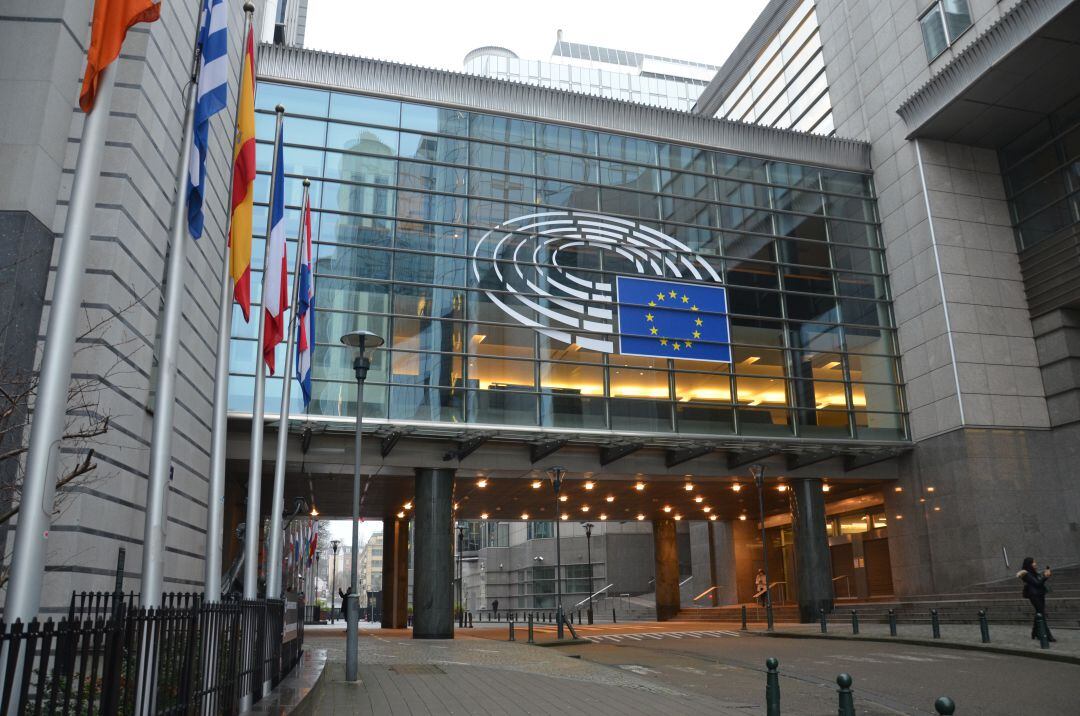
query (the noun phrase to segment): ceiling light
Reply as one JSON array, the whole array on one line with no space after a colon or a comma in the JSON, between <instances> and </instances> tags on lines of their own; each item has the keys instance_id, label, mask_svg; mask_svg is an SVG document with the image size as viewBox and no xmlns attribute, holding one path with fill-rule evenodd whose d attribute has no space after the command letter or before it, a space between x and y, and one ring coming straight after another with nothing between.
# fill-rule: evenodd
<instances>
[{"instance_id":1,"label":"ceiling light","mask_svg":"<svg viewBox=\"0 0 1080 716\"><path fill-rule=\"evenodd\" d=\"M594 483L591 481L586 481L583 486L585 490L592 490L594 487Z\"/></svg>"},{"instance_id":2,"label":"ceiling light","mask_svg":"<svg viewBox=\"0 0 1080 716\"><path fill-rule=\"evenodd\" d=\"M742 487L741 484L737 483L733 483L731 487L732 491L737 492L741 491Z\"/></svg>"},{"instance_id":3,"label":"ceiling light","mask_svg":"<svg viewBox=\"0 0 1080 716\"><path fill-rule=\"evenodd\" d=\"M674 520L678 521L682 519L681 515L679 514L675 514L674 516Z\"/></svg>"},{"instance_id":4,"label":"ceiling light","mask_svg":"<svg viewBox=\"0 0 1080 716\"><path fill-rule=\"evenodd\" d=\"M607 515L604 513L600 513L599 518L602 521L607 519Z\"/></svg>"},{"instance_id":5,"label":"ceiling light","mask_svg":"<svg viewBox=\"0 0 1080 716\"><path fill-rule=\"evenodd\" d=\"M899 514L898 514L895 516L897 520L901 520L903 519L903 515Z\"/></svg>"},{"instance_id":6,"label":"ceiling light","mask_svg":"<svg viewBox=\"0 0 1080 716\"><path fill-rule=\"evenodd\" d=\"M644 491L645 487L645 483L640 481L635 484L635 489L638 491Z\"/></svg>"},{"instance_id":7,"label":"ceiling light","mask_svg":"<svg viewBox=\"0 0 1080 716\"><path fill-rule=\"evenodd\" d=\"M684 488L687 491L693 491L694 487L693 483L689 482L685 483Z\"/></svg>"},{"instance_id":8,"label":"ceiling light","mask_svg":"<svg viewBox=\"0 0 1080 716\"><path fill-rule=\"evenodd\" d=\"M405 510L409 510L413 507L411 501L404 503L403 508Z\"/></svg>"},{"instance_id":9,"label":"ceiling light","mask_svg":"<svg viewBox=\"0 0 1080 716\"><path fill-rule=\"evenodd\" d=\"M898 493L903 492L903 487L899 486L895 486L897 487L894 487L894 491Z\"/></svg>"},{"instance_id":10,"label":"ceiling light","mask_svg":"<svg viewBox=\"0 0 1080 716\"><path fill-rule=\"evenodd\" d=\"M559 500L560 502L564 502L568 501L568 496L564 495L560 495Z\"/></svg>"},{"instance_id":11,"label":"ceiling light","mask_svg":"<svg viewBox=\"0 0 1080 716\"><path fill-rule=\"evenodd\" d=\"M314 507L313 507L310 514L313 517L317 517L319 514L318 510Z\"/></svg>"},{"instance_id":12,"label":"ceiling light","mask_svg":"<svg viewBox=\"0 0 1080 716\"><path fill-rule=\"evenodd\" d=\"M636 518L638 521L642 521L645 519L645 515L640 513L636 516Z\"/></svg>"},{"instance_id":13,"label":"ceiling light","mask_svg":"<svg viewBox=\"0 0 1080 716\"><path fill-rule=\"evenodd\" d=\"M666 505L662 508L665 513L669 513L672 511L672 507L668 505Z\"/></svg>"},{"instance_id":14,"label":"ceiling light","mask_svg":"<svg viewBox=\"0 0 1080 716\"><path fill-rule=\"evenodd\" d=\"M589 510L590 509L588 505L582 505L581 507L581 511L587 513Z\"/></svg>"},{"instance_id":15,"label":"ceiling light","mask_svg":"<svg viewBox=\"0 0 1080 716\"><path fill-rule=\"evenodd\" d=\"M488 518L488 513L486 512L482 512L480 516L482 520L487 520Z\"/></svg>"},{"instance_id":16,"label":"ceiling light","mask_svg":"<svg viewBox=\"0 0 1080 716\"><path fill-rule=\"evenodd\" d=\"M938 506L933 507L934 511L939 511L942 509Z\"/></svg>"},{"instance_id":17,"label":"ceiling light","mask_svg":"<svg viewBox=\"0 0 1080 716\"><path fill-rule=\"evenodd\" d=\"M787 491L788 487L788 486L784 484L779 484L776 488L778 492L783 492Z\"/></svg>"},{"instance_id":18,"label":"ceiling light","mask_svg":"<svg viewBox=\"0 0 1080 716\"><path fill-rule=\"evenodd\" d=\"M710 513L712 509L710 506L705 506L704 505L703 510L705 513Z\"/></svg>"},{"instance_id":19,"label":"ceiling light","mask_svg":"<svg viewBox=\"0 0 1080 716\"><path fill-rule=\"evenodd\" d=\"M456 501L453 505L453 510L457 510L459 506L457 502Z\"/></svg>"},{"instance_id":20,"label":"ceiling light","mask_svg":"<svg viewBox=\"0 0 1080 716\"><path fill-rule=\"evenodd\" d=\"M487 486L488 482L486 479L480 479L477 481L477 485L479 488L483 488Z\"/></svg>"},{"instance_id":21,"label":"ceiling light","mask_svg":"<svg viewBox=\"0 0 1080 716\"><path fill-rule=\"evenodd\" d=\"M614 502L615 498L613 495L609 495L605 498L608 503L610 503Z\"/></svg>"},{"instance_id":22,"label":"ceiling light","mask_svg":"<svg viewBox=\"0 0 1080 716\"><path fill-rule=\"evenodd\" d=\"M713 514L712 513L709 517L709 520L712 521L716 521L717 519L717 515Z\"/></svg>"},{"instance_id":23,"label":"ceiling light","mask_svg":"<svg viewBox=\"0 0 1080 716\"><path fill-rule=\"evenodd\" d=\"M528 520L529 518L529 516L527 512L523 512L521 515L521 519L524 520Z\"/></svg>"},{"instance_id":24,"label":"ceiling light","mask_svg":"<svg viewBox=\"0 0 1080 716\"><path fill-rule=\"evenodd\" d=\"M694 501L697 503L702 503L704 500L703 496L698 496L694 497Z\"/></svg>"},{"instance_id":25,"label":"ceiling light","mask_svg":"<svg viewBox=\"0 0 1080 716\"><path fill-rule=\"evenodd\" d=\"M928 487L926 489L927 492L934 492L935 490L936 489L932 486Z\"/></svg>"},{"instance_id":26,"label":"ceiling light","mask_svg":"<svg viewBox=\"0 0 1080 716\"><path fill-rule=\"evenodd\" d=\"M405 513L403 511L399 511L397 514L397 516L399 519L403 519L405 517Z\"/></svg>"},{"instance_id":27,"label":"ceiling light","mask_svg":"<svg viewBox=\"0 0 1080 716\"><path fill-rule=\"evenodd\" d=\"M564 520L568 520L569 516L569 514L568 513L564 513L561 515L561 519Z\"/></svg>"},{"instance_id":28,"label":"ceiling light","mask_svg":"<svg viewBox=\"0 0 1080 716\"><path fill-rule=\"evenodd\" d=\"M534 489L539 489L543 483L539 480L535 480L531 483L531 487Z\"/></svg>"},{"instance_id":29,"label":"ceiling light","mask_svg":"<svg viewBox=\"0 0 1080 716\"><path fill-rule=\"evenodd\" d=\"M746 521L747 519L747 515L745 514L740 514L738 519L741 521Z\"/></svg>"},{"instance_id":30,"label":"ceiling light","mask_svg":"<svg viewBox=\"0 0 1080 716\"><path fill-rule=\"evenodd\" d=\"M822 487L822 491L826 493L828 493L831 489L830 485L827 483L823 483Z\"/></svg>"}]
</instances>

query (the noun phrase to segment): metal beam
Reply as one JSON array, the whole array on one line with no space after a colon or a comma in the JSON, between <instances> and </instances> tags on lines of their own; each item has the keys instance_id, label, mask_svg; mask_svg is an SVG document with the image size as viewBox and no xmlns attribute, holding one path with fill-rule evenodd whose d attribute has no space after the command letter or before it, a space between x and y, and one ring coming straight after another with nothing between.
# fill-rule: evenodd
<instances>
[{"instance_id":1,"label":"metal beam","mask_svg":"<svg viewBox=\"0 0 1080 716\"><path fill-rule=\"evenodd\" d=\"M456 443L456 449L446 452L443 457L444 461L456 460L461 461L478 449L482 444L488 440L488 436L484 435L473 437Z\"/></svg>"},{"instance_id":2,"label":"metal beam","mask_svg":"<svg viewBox=\"0 0 1080 716\"><path fill-rule=\"evenodd\" d=\"M382 458L386 458L394 448L404 433L396 431L382 438L380 451Z\"/></svg>"},{"instance_id":3,"label":"metal beam","mask_svg":"<svg viewBox=\"0 0 1080 716\"><path fill-rule=\"evenodd\" d=\"M630 443L628 444L617 445L606 447L600 448L600 463L602 467L645 447L643 443Z\"/></svg>"},{"instance_id":4,"label":"metal beam","mask_svg":"<svg viewBox=\"0 0 1080 716\"><path fill-rule=\"evenodd\" d=\"M836 456L836 453L829 451L816 451L807 453L789 453L786 459L787 465L787 469L791 471L814 464L818 463Z\"/></svg>"},{"instance_id":5,"label":"metal beam","mask_svg":"<svg viewBox=\"0 0 1080 716\"><path fill-rule=\"evenodd\" d=\"M558 439L530 445L530 457L531 463L535 463L551 455L560 449L568 443L568 439Z\"/></svg>"},{"instance_id":6,"label":"metal beam","mask_svg":"<svg viewBox=\"0 0 1080 716\"><path fill-rule=\"evenodd\" d=\"M848 472L852 471L897 457L900 453L893 451L867 453L856 455L847 455L844 459L844 471Z\"/></svg>"},{"instance_id":7,"label":"metal beam","mask_svg":"<svg viewBox=\"0 0 1080 716\"><path fill-rule=\"evenodd\" d=\"M694 447L666 450L665 463L668 468L674 467L692 459L706 455L714 451L713 446L696 446Z\"/></svg>"},{"instance_id":8,"label":"metal beam","mask_svg":"<svg viewBox=\"0 0 1080 716\"><path fill-rule=\"evenodd\" d=\"M776 454L778 450L770 448L765 450L755 451L729 452L727 458L727 466L730 471L768 458Z\"/></svg>"}]
</instances>

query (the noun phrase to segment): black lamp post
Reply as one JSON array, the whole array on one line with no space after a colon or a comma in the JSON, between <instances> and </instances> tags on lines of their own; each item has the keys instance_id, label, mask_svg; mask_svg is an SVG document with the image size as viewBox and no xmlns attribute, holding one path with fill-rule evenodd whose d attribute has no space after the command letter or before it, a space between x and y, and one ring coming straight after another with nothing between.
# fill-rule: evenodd
<instances>
[{"instance_id":1,"label":"black lamp post","mask_svg":"<svg viewBox=\"0 0 1080 716\"><path fill-rule=\"evenodd\" d=\"M340 544L340 540L331 540L332 558L331 572L330 579L331 583L330 588L330 622L332 625L335 621L334 608L334 598L336 593L335 589L336 585L336 557Z\"/></svg>"},{"instance_id":2,"label":"black lamp post","mask_svg":"<svg viewBox=\"0 0 1080 716\"><path fill-rule=\"evenodd\" d=\"M589 625L592 625L594 621L593 604L593 564L591 558L591 533L594 525L586 522L583 526L585 532L587 543L588 581L588 601L587 620Z\"/></svg>"},{"instance_id":3,"label":"black lamp post","mask_svg":"<svg viewBox=\"0 0 1080 716\"><path fill-rule=\"evenodd\" d=\"M765 600L767 627L767 631L773 631L773 613L771 597L771 585L769 575L768 559L764 503L764 481L765 467L760 464L753 464L749 469L754 479L758 494L760 527L762 543L763 569L765 577Z\"/></svg>"},{"instance_id":4,"label":"black lamp post","mask_svg":"<svg viewBox=\"0 0 1080 716\"><path fill-rule=\"evenodd\" d=\"M463 554L464 524L460 521L456 524L457 536L457 552L458 590L458 611L459 627L464 628L465 623L464 618L463 585Z\"/></svg>"},{"instance_id":5,"label":"black lamp post","mask_svg":"<svg viewBox=\"0 0 1080 716\"><path fill-rule=\"evenodd\" d=\"M562 640L564 636L562 592L561 557L561 538L559 508L559 498L566 471L563 467L556 466L547 469L547 474L553 487L554 495L554 511L553 516L555 525L556 563L556 572L555 576L556 586L556 595L557 639Z\"/></svg>"}]
</instances>

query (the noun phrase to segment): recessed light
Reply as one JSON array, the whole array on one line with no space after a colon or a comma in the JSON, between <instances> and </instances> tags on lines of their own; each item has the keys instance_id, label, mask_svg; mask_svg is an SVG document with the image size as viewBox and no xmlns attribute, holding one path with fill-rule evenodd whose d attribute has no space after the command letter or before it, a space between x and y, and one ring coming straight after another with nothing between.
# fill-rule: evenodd
<instances>
[{"instance_id":1,"label":"recessed light","mask_svg":"<svg viewBox=\"0 0 1080 716\"><path fill-rule=\"evenodd\" d=\"M559 500L560 502L564 502L568 501L568 496L564 495L560 495Z\"/></svg>"},{"instance_id":2,"label":"recessed light","mask_svg":"<svg viewBox=\"0 0 1080 716\"><path fill-rule=\"evenodd\" d=\"M679 514L675 514L674 516L674 520L678 521L682 519L681 515Z\"/></svg>"},{"instance_id":3,"label":"recessed light","mask_svg":"<svg viewBox=\"0 0 1080 716\"><path fill-rule=\"evenodd\" d=\"M732 491L737 492L741 491L742 487L740 483L733 483L731 487Z\"/></svg>"},{"instance_id":4,"label":"recessed light","mask_svg":"<svg viewBox=\"0 0 1080 716\"><path fill-rule=\"evenodd\" d=\"M583 486L585 490L592 490L594 487L594 483L591 481L586 481Z\"/></svg>"},{"instance_id":5,"label":"recessed light","mask_svg":"<svg viewBox=\"0 0 1080 716\"><path fill-rule=\"evenodd\" d=\"M529 518L529 516L527 512L523 512L521 515L521 519L524 520L528 520Z\"/></svg>"},{"instance_id":6,"label":"recessed light","mask_svg":"<svg viewBox=\"0 0 1080 716\"><path fill-rule=\"evenodd\" d=\"M319 514L318 510L314 507L313 507L310 514L313 517L315 517L319 515Z\"/></svg>"},{"instance_id":7,"label":"recessed light","mask_svg":"<svg viewBox=\"0 0 1080 716\"><path fill-rule=\"evenodd\" d=\"M709 520L713 521L717 520L717 515L713 514L709 516Z\"/></svg>"},{"instance_id":8,"label":"recessed light","mask_svg":"<svg viewBox=\"0 0 1080 716\"><path fill-rule=\"evenodd\" d=\"M615 498L613 495L609 495L605 498L608 503L610 503L614 502Z\"/></svg>"},{"instance_id":9,"label":"recessed light","mask_svg":"<svg viewBox=\"0 0 1080 716\"><path fill-rule=\"evenodd\" d=\"M568 520L569 516L566 512L561 515L561 519L564 520Z\"/></svg>"},{"instance_id":10,"label":"recessed light","mask_svg":"<svg viewBox=\"0 0 1080 716\"><path fill-rule=\"evenodd\" d=\"M740 514L738 519L741 521L746 521L747 519L747 515L745 514Z\"/></svg>"},{"instance_id":11,"label":"recessed light","mask_svg":"<svg viewBox=\"0 0 1080 716\"><path fill-rule=\"evenodd\" d=\"M669 513L672 511L672 507L668 505L666 505L662 508L665 513Z\"/></svg>"},{"instance_id":12,"label":"recessed light","mask_svg":"<svg viewBox=\"0 0 1080 716\"><path fill-rule=\"evenodd\" d=\"M787 491L788 487L787 485L781 484L776 486L776 488L778 492L783 492Z\"/></svg>"},{"instance_id":13,"label":"recessed light","mask_svg":"<svg viewBox=\"0 0 1080 716\"><path fill-rule=\"evenodd\" d=\"M644 491L645 487L645 483L640 481L635 484L635 489L638 491Z\"/></svg>"},{"instance_id":14,"label":"recessed light","mask_svg":"<svg viewBox=\"0 0 1080 716\"><path fill-rule=\"evenodd\" d=\"M581 511L584 512L588 512L590 508L589 507L588 505L582 505L581 507Z\"/></svg>"},{"instance_id":15,"label":"recessed light","mask_svg":"<svg viewBox=\"0 0 1080 716\"><path fill-rule=\"evenodd\" d=\"M477 486L481 488L483 488L487 486L488 482L486 479L479 479L477 482Z\"/></svg>"},{"instance_id":16,"label":"recessed light","mask_svg":"<svg viewBox=\"0 0 1080 716\"><path fill-rule=\"evenodd\" d=\"M404 511L405 510L409 510L413 507L412 506L411 500L410 502L406 502L403 506Z\"/></svg>"},{"instance_id":17,"label":"recessed light","mask_svg":"<svg viewBox=\"0 0 1080 716\"><path fill-rule=\"evenodd\" d=\"M934 492L935 490L936 489L932 486L928 487L926 489L927 492Z\"/></svg>"},{"instance_id":18,"label":"recessed light","mask_svg":"<svg viewBox=\"0 0 1080 716\"><path fill-rule=\"evenodd\" d=\"M705 513L710 513L712 509L710 506L705 506L704 505L703 510Z\"/></svg>"},{"instance_id":19,"label":"recessed light","mask_svg":"<svg viewBox=\"0 0 1080 716\"><path fill-rule=\"evenodd\" d=\"M822 491L826 493L827 493L831 490L831 486L827 483L823 483L822 487Z\"/></svg>"},{"instance_id":20,"label":"recessed light","mask_svg":"<svg viewBox=\"0 0 1080 716\"><path fill-rule=\"evenodd\" d=\"M543 483L539 480L535 480L531 483L531 487L534 489L539 489Z\"/></svg>"},{"instance_id":21,"label":"recessed light","mask_svg":"<svg viewBox=\"0 0 1080 716\"><path fill-rule=\"evenodd\" d=\"M600 513L599 518L602 521L607 519L607 515L604 513Z\"/></svg>"},{"instance_id":22,"label":"recessed light","mask_svg":"<svg viewBox=\"0 0 1080 716\"><path fill-rule=\"evenodd\" d=\"M903 492L903 487L899 486L895 486L897 487L894 487L894 492L901 493L899 492Z\"/></svg>"},{"instance_id":23,"label":"recessed light","mask_svg":"<svg viewBox=\"0 0 1080 716\"><path fill-rule=\"evenodd\" d=\"M642 521L645 519L645 515L640 513L636 516L636 518L638 521Z\"/></svg>"},{"instance_id":24,"label":"recessed light","mask_svg":"<svg viewBox=\"0 0 1080 716\"><path fill-rule=\"evenodd\" d=\"M693 491L694 487L693 483L689 482L685 483L684 488L687 491Z\"/></svg>"},{"instance_id":25,"label":"recessed light","mask_svg":"<svg viewBox=\"0 0 1080 716\"><path fill-rule=\"evenodd\" d=\"M397 513L397 517L400 519L401 519L405 517L405 515L404 511L400 511Z\"/></svg>"},{"instance_id":26,"label":"recessed light","mask_svg":"<svg viewBox=\"0 0 1080 716\"><path fill-rule=\"evenodd\" d=\"M694 501L697 503L702 503L704 500L703 496L698 496L694 497Z\"/></svg>"},{"instance_id":27,"label":"recessed light","mask_svg":"<svg viewBox=\"0 0 1080 716\"><path fill-rule=\"evenodd\" d=\"M489 516L487 512L482 512L480 516L482 520L487 520Z\"/></svg>"}]
</instances>

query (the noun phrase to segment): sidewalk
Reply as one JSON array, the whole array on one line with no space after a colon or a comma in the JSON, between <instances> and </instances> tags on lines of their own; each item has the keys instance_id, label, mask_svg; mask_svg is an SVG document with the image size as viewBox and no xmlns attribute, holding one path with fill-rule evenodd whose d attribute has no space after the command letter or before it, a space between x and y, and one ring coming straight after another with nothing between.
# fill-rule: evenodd
<instances>
[{"instance_id":1,"label":"sidewalk","mask_svg":"<svg viewBox=\"0 0 1080 716\"><path fill-rule=\"evenodd\" d=\"M308 631L306 648L326 650L328 660L322 677L293 714L501 714L541 714L580 713L622 715L629 713L668 713L731 716L745 713L740 706L658 685L632 673L565 656L557 650L533 648L522 644L474 638L460 634L453 640L412 640L410 636L361 631L359 642L359 682L351 683L344 681L344 642L338 629L318 635Z\"/></svg>"}]
</instances>

